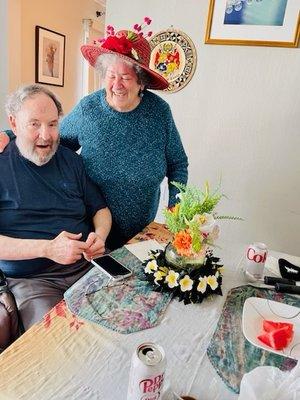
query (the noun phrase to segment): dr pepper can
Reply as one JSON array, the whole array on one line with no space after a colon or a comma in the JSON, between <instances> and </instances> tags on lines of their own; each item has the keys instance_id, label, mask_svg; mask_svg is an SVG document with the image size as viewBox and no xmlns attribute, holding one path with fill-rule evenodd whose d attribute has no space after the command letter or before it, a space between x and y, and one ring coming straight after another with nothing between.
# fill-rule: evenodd
<instances>
[{"instance_id":1,"label":"dr pepper can","mask_svg":"<svg viewBox=\"0 0 300 400\"><path fill-rule=\"evenodd\" d=\"M129 382L127 400L157 400L161 399L166 365L166 360L165 353L161 346L150 342L142 344L137 348L132 357L129 378Z\"/></svg>"}]
</instances>

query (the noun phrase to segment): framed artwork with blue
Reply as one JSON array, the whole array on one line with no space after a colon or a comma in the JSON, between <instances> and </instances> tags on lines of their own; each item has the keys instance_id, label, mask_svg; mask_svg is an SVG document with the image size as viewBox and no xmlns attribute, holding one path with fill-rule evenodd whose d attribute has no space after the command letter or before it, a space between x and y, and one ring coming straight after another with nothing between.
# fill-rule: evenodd
<instances>
[{"instance_id":1,"label":"framed artwork with blue","mask_svg":"<svg viewBox=\"0 0 300 400\"><path fill-rule=\"evenodd\" d=\"M205 43L210 44L241 45L267 46L286 47L298 47L300 35L300 23L299 0L210 0L206 30Z\"/></svg>"}]
</instances>

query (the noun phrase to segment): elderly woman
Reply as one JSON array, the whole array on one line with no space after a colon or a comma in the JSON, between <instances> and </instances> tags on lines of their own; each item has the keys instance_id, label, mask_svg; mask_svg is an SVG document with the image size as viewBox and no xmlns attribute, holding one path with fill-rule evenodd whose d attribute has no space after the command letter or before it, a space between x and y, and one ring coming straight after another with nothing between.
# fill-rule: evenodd
<instances>
[{"instance_id":1,"label":"elderly woman","mask_svg":"<svg viewBox=\"0 0 300 400\"><path fill-rule=\"evenodd\" d=\"M113 216L113 228L107 241L108 247L112 249L120 246L154 220L159 204L161 182L167 176L169 184L169 207L175 203L176 190L169 182L174 181L186 183L188 161L168 104L158 96L146 89L165 89L169 84L163 77L148 67L151 53L149 42L142 36L130 31L121 31L109 36L99 45L86 45L81 48L83 55L101 75L104 88L85 97L75 107L62 121L60 129L62 144L74 150L82 148L81 153L88 175L99 185Z\"/></svg>"}]
</instances>

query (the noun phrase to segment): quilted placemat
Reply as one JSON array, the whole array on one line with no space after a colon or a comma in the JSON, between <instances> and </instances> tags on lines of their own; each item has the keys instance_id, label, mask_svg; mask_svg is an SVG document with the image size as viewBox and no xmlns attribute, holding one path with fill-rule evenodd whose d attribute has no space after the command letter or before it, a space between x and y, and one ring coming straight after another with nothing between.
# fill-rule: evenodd
<instances>
[{"instance_id":1,"label":"quilted placemat","mask_svg":"<svg viewBox=\"0 0 300 400\"><path fill-rule=\"evenodd\" d=\"M79 317L101 325L113 330L126 334L150 328L158 324L171 298L170 293L160 293L153 291L152 287L144 278L143 267L141 261L137 258L124 247L123 247L111 253L114 258L121 262L133 272L132 276L124 281L110 282L108 277L95 267L93 268L70 288L65 292L64 296L67 306L71 312Z\"/></svg>"},{"instance_id":2,"label":"quilted placemat","mask_svg":"<svg viewBox=\"0 0 300 400\"><path fill-rule=\"evenodd\" d=\"M281 293L277 293L273 290L269 290L252 287L247 285L235 288L229 291L216 329L207 350L208 357L219 375L228 387L236 393L239 393L240 383L244 374L259 366L274 366L279 368L284 371L290 370L297 364L296 360L281 356L258 348L247 341L242 332L242 313L245 300L250 297L258 297L271 300L278 301L294 306L300 307L300 299L291 295Z\"/></svg>"}]
</instances>

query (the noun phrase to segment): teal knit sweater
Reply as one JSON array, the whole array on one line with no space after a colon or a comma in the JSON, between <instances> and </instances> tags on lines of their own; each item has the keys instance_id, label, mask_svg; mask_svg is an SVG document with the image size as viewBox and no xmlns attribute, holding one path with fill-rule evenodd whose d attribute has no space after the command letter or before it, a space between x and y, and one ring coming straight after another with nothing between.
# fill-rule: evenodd
<instances>
[{"instance_id":1,"label":"teal knit sweater","mask_svg":"<svg viewBox=\"0 0 300 400\"><path fill-rule=\"evenodd\" d=\"M112 213L115 231L125 240L133 236L140 231L155 218L159 202L161 181L167 176L169 181L187 182L187 171L188 161L168 104L158 96L150 92L146 91L140 103L132 112L119 112L111 108L108 104L105 97L105 90L100 90L83 98L75 108L62 120L60 128L62 144L75 150L82 147L81 155L83 159L87 173L99 186ZM169 189L169 205L174 205L176 189L171 185Z\"/></svg>"}]
</instances>

